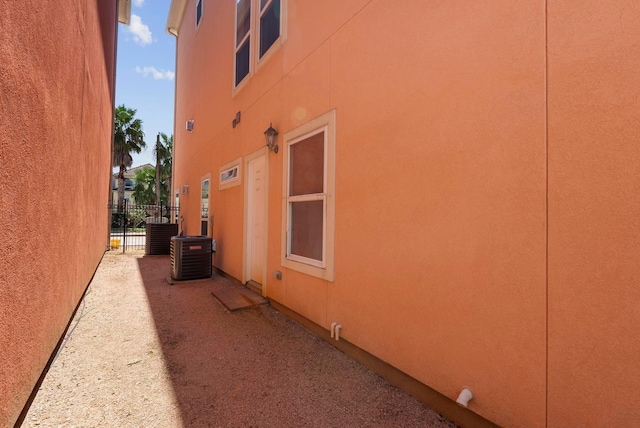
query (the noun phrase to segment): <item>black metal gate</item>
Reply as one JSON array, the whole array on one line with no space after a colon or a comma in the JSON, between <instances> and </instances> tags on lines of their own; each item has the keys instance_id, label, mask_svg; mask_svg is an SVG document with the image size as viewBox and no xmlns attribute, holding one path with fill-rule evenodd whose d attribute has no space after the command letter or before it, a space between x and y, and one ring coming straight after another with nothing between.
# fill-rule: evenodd
<instances>
[{"instance_id":1,"label":"black metal gate","mask_svg":"<svg viewBox=\"0 0 640 428\"><path fill-rule=\"evenodd\" d=\"M128 250L145 250L146 240L146 223L178 223L179 219L179 207L174 207L160 203L160 205L144 205L132 204L125 200L122 206L110 203L108 207L111 221L110 236L110 249L114 251L121 249L124 253Z\"/></svg>"}]
</instances>

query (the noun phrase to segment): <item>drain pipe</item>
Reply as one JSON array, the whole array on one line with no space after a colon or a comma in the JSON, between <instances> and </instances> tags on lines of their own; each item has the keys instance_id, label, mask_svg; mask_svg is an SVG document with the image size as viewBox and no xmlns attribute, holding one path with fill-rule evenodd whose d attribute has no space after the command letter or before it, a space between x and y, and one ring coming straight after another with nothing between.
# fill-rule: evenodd
<instances>
[{"instance_id":1,"label":"drain pipe","mask_svg":"<svg viewBox=\"0 0 640 428\"><path fill-rule=\"evenodd\" d=\"M469 401L473 398L473 394L471 390L467 388L464 388L460 393L456 401L456 403L463 407L467 408L468 404Z\"/></svg>"},{"instance_id":2,"label":"drain pipe","mask_svg":"<svg viewBox=\"0 0 640 428\"><path fill-rule=\"evenodd\" d=\"M331 325L331 329L330 330L331 334L331 338L334 338L335 334L335 328L338 324L337 322L333 322Z\"/></svg>"},{"instance_id":3,"label":"drain pipe","mask_svg":"<svg viewBox=\"0 0 640 428\"><path fill-rule=\"evenodd\" d=\"M335 340L338 341L339 341L340 337L340 329L342 328L341 324L337 324L335 327Z\"/></svg>"}]
</instances>

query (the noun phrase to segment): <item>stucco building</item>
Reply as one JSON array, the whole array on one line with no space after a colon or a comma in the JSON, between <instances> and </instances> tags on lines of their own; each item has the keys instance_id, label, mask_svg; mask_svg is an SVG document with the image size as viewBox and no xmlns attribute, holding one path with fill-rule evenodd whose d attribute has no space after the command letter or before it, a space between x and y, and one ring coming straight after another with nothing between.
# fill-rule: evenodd
<instances>
[{"instance_id":1,"label":"stucco building","mask_svg":"<svg viewBox=\"0 0 640 428\"><path fill-rule=\"evenodd\" d=\"M113 132L117 19L127 23L130 12L129 0L102 0L43 2L23 2L0 0L0 23L3 34L0 46L0 190L2 253L0 257L0 427L14 426L54 351L108 244L108 204L111 191L111 143Z\"/></svg>"},{"instance_id":2,"label":"stucco building","mask_svg":"<svg viewBox=\"0 0 640 428\"><path fill-rule=\"evenodd\" d=\"M155 166L149 163L127 169L124 173L125 181L124 180L125 189L124 196L125 200L131 203L135 203L134 190L136 183L135 177L137 172L146 169L151 169L155 170ZM118 201L117 173L112 174L111 187L112 192L110 202L113 205L117 205Z\"/></svg>"},{"instance_id":3,"label":"stucco building","mask_svg":"<svg viewBox=\"0 0 640 428\"><path fill-rule=\"evenodd\" d=\"M640 422L640 334L640 286L640 55L640 10L637 2L494 0L486 2L240 0L236 1L172 0L167 30L177 36L174 186L187 234L199 234L202 227L218 241L215 267L260 291L279 307L305 318L326 334L339 323L340 342L352 344L405 373L448 399L435 408L466 424L468 414L453 403L464 386L474 393L467 410L498 424L512 427L637 426ZM266 148L264 133L270 126L277 131L278 152Z\"/></svg>"}]
</instances>

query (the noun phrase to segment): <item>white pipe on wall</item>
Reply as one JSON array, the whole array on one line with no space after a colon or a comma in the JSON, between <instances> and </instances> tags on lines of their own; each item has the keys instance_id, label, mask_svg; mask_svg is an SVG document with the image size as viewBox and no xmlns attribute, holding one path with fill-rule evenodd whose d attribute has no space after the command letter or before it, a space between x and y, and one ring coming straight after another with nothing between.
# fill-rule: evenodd
<instances>
[{"instance_id":1,"label":"white pipe on wall","mask_svg":"<svg viewBox=\"0 0 640 428\"><path fill-rule=\"evenodd\" d=\"M338 324L337 322L333 322L331 325L331 330L330 328L331 334L331 338L334 338L335 332L335 328Z\"/></svg>"},{"instance_id":2,"label":"white pipe on wall","mask_svg":"<svg viewBox=\"0 0 640 428\"><path fill-rule=\"evenodd\" d=\"M466 408L468 406L468 402L473 398L473 394L472 391L467 388L464 388L460 393L456 401L458 404Z\"/></svg>"},{"instance_id":3,"label":"white pipe on wall","mask_svg":"<svg viewBox=\"0 0 640 428\"><path fill-rule=\"evenodd\" d=\"M339 324L335 326L335 340L338 341L339 341L340 336L340 329L342 328L341 324Z\"/></svg>"}]
</instances>

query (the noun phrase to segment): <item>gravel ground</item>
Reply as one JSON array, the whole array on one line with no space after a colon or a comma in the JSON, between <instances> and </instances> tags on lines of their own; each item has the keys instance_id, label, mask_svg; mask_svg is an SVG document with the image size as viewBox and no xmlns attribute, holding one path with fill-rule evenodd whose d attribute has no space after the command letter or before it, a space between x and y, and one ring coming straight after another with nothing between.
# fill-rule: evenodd
<instances>
[{"instance_id":1,"label":"gravel ground","mask_svg":"<svg viewBox=\"0 0 640 428\"><path fill-rule=\"evenodd\" d=\"M49 371L24 421L26 427L411 427L455 427L451 423L267 305L230 313L211 295L212 290L225 286L225 278L170 286L165 280L169 273L169 258L164 256L145 257L141 254L106 253L70 328L71 335Z\"/></svg>"}]
</instances>

